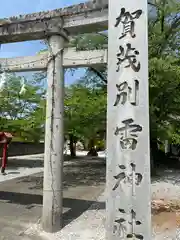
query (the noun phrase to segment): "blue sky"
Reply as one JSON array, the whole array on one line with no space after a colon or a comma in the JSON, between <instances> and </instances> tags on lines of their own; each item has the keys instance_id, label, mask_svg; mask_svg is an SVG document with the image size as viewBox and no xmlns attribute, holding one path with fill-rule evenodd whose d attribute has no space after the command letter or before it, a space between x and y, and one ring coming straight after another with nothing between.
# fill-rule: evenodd
<instances>
[{"instance_id":1,"label":"blue sky","mask_svg":"<svg viewBox=\"0 0 180 240\"><path fill-rule=\"evenodd\" d=\"M48 10L52 10L57 8L61 8L70 5L77 4L81 2L85 2L85 0L7 0L3 1L3 7L0 8L0 19L16 15L29 13ZM0 53L0 57L5 57L10 58L8 57L27 56L31 56L35 54L43 48L43 46L40 41L30 41L26 42L8 44L4 44L1 46ZM70 84L71 83L75 80L82 76L83 72L83 68L76 71L76 72L73 77L70 73L66 73L65 80L66 84ZM31 73L27 74L26 72L25 76L30 76L33 74Z\"/></svg>"}]
</instances>

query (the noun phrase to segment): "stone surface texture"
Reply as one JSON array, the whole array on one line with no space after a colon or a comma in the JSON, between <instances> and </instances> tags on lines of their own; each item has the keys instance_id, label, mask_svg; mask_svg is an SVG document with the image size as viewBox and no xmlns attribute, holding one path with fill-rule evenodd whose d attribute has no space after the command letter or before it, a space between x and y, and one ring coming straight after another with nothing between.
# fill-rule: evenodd
<instances>
[{"instance_id":1,"label":"stone surface texture","mask_svg":"<svg viewBox=\"0 0 180 240\"><path fill-rule=\"evenodd\" d=\"M59 9L56 9L52 11L41 12L23 15L11 17L0 21L0 42L3 43L23 41L31 40L42 39L46 38L54 34L66 35L71 34L83 33L95 31L99 30L107 30L108 16L108 5L107 0L97 0L95 1L91 1Z\"/></svg>"},{"instance_id":2,"label":"stone surface texture","mask_svg":"<svg viewBox=\"0 0 180 240\"><path fill-rule=\"evenodd\" d=\"M107 142L107 223L106 227L107 231L107 240L114 240L130 238L137 236L141 239L151 239L150 175L149 142L149 112L148 83L148 54L147 13L147 1L141 0L135 0L131 2L124 0L120 1L116 0L109 2L109 25L108 64L108 85Z\"/></svg>"}]
</instances>

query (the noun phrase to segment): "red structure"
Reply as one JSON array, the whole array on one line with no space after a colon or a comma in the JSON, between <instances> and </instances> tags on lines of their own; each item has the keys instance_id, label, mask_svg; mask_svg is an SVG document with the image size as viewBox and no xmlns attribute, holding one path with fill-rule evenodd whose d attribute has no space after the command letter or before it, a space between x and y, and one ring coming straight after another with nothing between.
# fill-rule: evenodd
<instances>
[{"instance_id":1,"label":"red structure","mask_svg":"<svg viewBox=\"0 0 180 240\"><path fill-rule=\"evenodd\" d=\"M3 149L2 154L1 170L1 173L5 174L3 173L5 173L5 169L7 165L8 155L8 147L12 139L12 134L7 132L0 132L0 143Z\"/></svg>"}]
</instances>

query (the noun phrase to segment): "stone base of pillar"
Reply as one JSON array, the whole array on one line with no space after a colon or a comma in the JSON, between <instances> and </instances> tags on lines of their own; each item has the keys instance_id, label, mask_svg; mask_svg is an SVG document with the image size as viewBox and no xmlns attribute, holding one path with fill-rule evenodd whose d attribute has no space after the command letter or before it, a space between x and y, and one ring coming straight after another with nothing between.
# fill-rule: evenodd
<instances>
[{"instance_id":1,"label":"stone base of pillar","mask_svg":"<svg viewBox=\"0 0 180 240\"><path fill-rule=\"evenodd\" d=\"M62 209L62 195L61 191L48 191L44 190L43 193L43 205L47 207L45 208L43 208L42 221L42 226L44 231L52 233L55 232L59 231L62 227L62 213L61 215Z\"/></svg>"}]
</instances>

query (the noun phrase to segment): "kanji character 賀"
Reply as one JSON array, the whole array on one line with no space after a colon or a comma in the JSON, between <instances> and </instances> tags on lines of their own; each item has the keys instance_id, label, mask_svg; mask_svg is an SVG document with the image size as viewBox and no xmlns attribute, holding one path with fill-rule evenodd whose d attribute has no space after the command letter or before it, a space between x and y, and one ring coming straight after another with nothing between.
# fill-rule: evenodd
<instances>
[{"instance_id":1,"label":"kanji character \u8cc0","mask_svg":"<svg viewBox=\"0 0 180 240\"><path fill-rule=\"evenodd\" d=\"M120 140L120 144L123 150L124 149L132 149L132 150L136 149L137 141L137 136L138 138L137 132L141 132L142 131L142 127L141 126L137 124L133 124L134 120L131 118L123 121L122 122L125 126L118 128L120 127L116 127L115 133L114 133L116 136L120 134L121 135Z\"/></svg>"},{"instance_id":2,"label":"kanji character \u8cc0","mask_svg":"<svg viewBox=\"0 0 180 240\"><path fill-rule=\"evenodd\" d=\"M128 62L128 64L124 67L126 68L131 67L135 72L139 72L141 66L140 62L137 62L136 55L139 55L139 51L138 51L134 48L132 48L130 43L127 43L126 46L127 47L126 52L124 48L125 47L120 46L119 48L119 52L117 54L117 67L116 71L119 72L120 68L120 66L123 62L127 60Z\"/></svg>"},{"instance_id":3,"label":"kanji character \u8cc0","mask_svg":"<svg viewBox=\"0 0 180 240\"><path fill-rule=\"evenodd\" d=\"M122 35L118 38L120 39L126 36L128 32L129 34L130 32L131 37L134 38L136 37L136 34L134 33L135 27L135 22L134 20L139 18L141 16L142 12L142 10L136 10L136 11L131 13L127 11L126 10L125 8L121 8L121 10L120 14L116 19L115 27L117 27L121 22L123 25L123 30Z\"/></svg>"}]
</instances>

